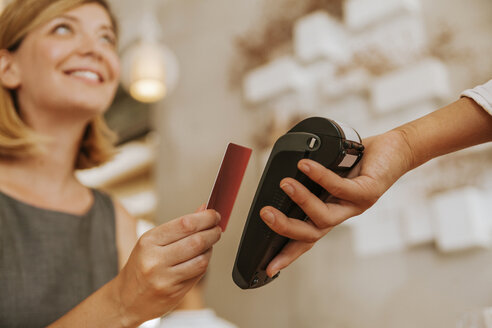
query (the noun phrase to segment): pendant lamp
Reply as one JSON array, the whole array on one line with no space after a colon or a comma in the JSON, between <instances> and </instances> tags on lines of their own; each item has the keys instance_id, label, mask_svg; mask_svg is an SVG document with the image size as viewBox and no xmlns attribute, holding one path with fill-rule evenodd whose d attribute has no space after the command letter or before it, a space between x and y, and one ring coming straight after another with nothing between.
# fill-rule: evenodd
<instances>
[{"instance_id":1,"label":"pendant lamp","mask_svg":"<svg viewBox=\"0 0 492 328\"><path fill-rule=\"evenodd\" d=\"M161 28L156 18L149 10L144 13L139 37L123 50L121 56L121 81L123 86L130 94L135 99L141 102L148 103L154 103L164 98L174 90L179 78L179 68L177 59L173 52L162 42L159 39Z\"/></svg>"}]
</instances>

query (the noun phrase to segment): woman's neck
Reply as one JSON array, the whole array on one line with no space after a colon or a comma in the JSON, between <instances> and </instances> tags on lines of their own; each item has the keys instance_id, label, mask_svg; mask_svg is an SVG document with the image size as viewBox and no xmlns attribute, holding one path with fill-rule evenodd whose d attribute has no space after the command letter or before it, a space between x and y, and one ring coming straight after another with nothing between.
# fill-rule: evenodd
<instances>
[{"instance_id":1,"label":"woman's neck","mask_svg":"<svg viewBox=\"0 0 492 328\"><path fill-rule=\"evenodd\" d=\"M88 191L79 184L74 175L74 168L75 160L79 150L80 141L85 129L85 124L73 124L71 125L59 125L41 129L37 128L35 131L47 137L49 141L45 143L41 154L26 158L11 160L0 160L0 189L16 197L33 204L57 209L62 200L70 201L80 196L83 201L79 205L79 210L83 212L87 205L81 204L87 201Z\"/></svg>"}]
</instances>

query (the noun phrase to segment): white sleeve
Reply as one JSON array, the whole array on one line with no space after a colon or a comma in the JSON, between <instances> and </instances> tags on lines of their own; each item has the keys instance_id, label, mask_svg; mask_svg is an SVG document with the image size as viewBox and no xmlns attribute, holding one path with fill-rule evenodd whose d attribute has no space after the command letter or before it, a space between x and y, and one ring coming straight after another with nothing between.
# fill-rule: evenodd
<instances>
[{"instance_id":1,"label":"white sleeve","mask_svg":"<svg viewBox=\"0 0 492 328\"><path fill-rule=\"evenodd\" d=\"M482 85L476 87L472 89L465 90L461 95L462 96L468 97L474 100L478 104L485 109L488 113L492 115L492 79L486 83Z\"/></svg>"}]
</instances>

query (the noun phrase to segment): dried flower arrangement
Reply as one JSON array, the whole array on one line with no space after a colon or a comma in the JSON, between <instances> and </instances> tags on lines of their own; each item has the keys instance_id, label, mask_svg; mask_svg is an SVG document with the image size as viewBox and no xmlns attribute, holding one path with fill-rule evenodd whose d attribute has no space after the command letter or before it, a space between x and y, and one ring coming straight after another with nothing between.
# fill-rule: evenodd
<instances>
[{"instance_id":1,"label":"dried flower arrangement","mask_svg":"<svg viewBox=\"0 0 492 328\"><path fill-rule=\"evenodd\" d=\"M342 20L343 14L343 0L278 0L265 2L264 15L260 20L261 22L255 28L236 39L237 56L231 65L230 74L230 85L233 87L240 87L245 74L252 69L266 63L270 60L284 54L292 52L293 27L297 19L317 10L325 10L334 17Z\"/></svg>"}]
</instances>

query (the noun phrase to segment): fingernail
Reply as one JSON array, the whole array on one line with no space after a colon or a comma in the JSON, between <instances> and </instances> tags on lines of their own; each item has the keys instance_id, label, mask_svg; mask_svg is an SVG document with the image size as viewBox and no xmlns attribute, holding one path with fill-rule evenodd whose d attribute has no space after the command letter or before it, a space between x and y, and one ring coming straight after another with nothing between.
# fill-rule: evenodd
<instances>
[{"instance_id":1,"label":"fingernail","mask_svg":"<svg viewBox=\"0 0 492 328\"><path fill-rule=\"evenodd\" d=\"M309 165L308 165L305 163L301 163L299 166L300 170L304 172L305 173L309 173L310 169Z\"/></svg>"},{"instance_id":2,"label":"fingernail","mask_svg":"<svg viewBox=\"0 0 492 328\"><path fill-rule=\"evenodd\" d=\"M273 266L272 270L271 268L272 276L271 274L270 278L276 277L274 276L277 275L280 270L275 266Z\"/></svg>"},{"instance_id":3,"label":"fingernail","mask_svg":"<svg viewBox=\"0 0 492 328\"><path fill-rule=\"evenodd\" d=\"M285 183L280 186L285 193L290 196L294 194L294 190L293 186L287 183Z\"/></svg>"},{"instance_id":4,"label":"fingernail","mask_svg":"<svg viewBox=\"0 0 492 328\"><path fill-rule=\"evenodd\" d=\"M262 217L267 223L271 224L273 223L275 218L273 213L270 211L266 210L262 212Z\"/></svg>"},{"instance_id":5,"label":"fingernail","mask_svg":"<svg viewBox=\"0 0 492 328\"><path fill-rule=\"evenodd\" d=\"M220 213L216 211L216 223L219 223L221 219L221 217Z\"/></svg>"}]
</instances>

